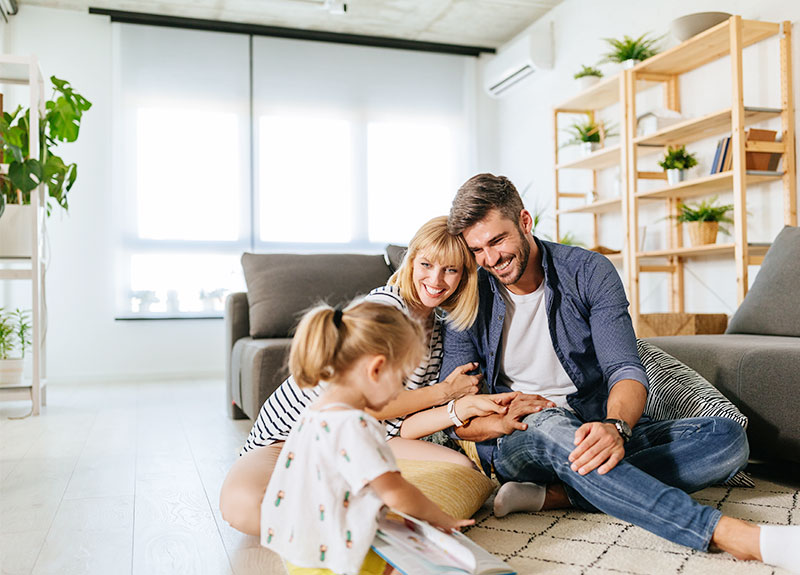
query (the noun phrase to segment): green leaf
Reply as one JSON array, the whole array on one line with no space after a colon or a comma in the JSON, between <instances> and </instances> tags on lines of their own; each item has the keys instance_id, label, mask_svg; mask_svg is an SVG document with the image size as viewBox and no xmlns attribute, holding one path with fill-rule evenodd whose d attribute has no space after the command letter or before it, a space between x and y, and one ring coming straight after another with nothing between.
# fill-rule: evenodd
<instances>
[{"instance_id":1,"label":"green leaf","mask_svg":"<svg viewBox=\"0 0 800 575\"><path fill-rule=\"evenodd\" d=\"M21 163L13 163L9 165L9 178L14 187L24 192L29 192L36 188L42 180L43 174L43 168L39 161L32 159L28 159Z\"/></svg>"}]
</instances>

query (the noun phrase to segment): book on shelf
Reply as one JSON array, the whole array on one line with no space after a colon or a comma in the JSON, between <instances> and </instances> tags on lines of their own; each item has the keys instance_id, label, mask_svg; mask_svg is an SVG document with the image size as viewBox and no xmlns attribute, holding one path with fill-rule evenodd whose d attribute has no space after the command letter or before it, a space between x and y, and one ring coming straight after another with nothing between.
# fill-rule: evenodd
<instances>
[{"instance_id":1,"label":"book on shelf","mask_svg":"<svg viewBox=\"0 0 800 575\"><path fill-rule=\"evenodd\" d=\"M715 157L715 161L712 167L712 175L726 170L724 167L728 158L730 155L730 148L731 136L722 138L719 142L719 147L720 153Z\"/></svg>"},{"instance_id":2,"label":"book on shelf","mask_svg":"<svg viewBox=\"0 0 800 575\"><path fill-rule=\"evenodd\" d=\"M375 552L404 575L443 575L447 574L492 575L516 575L515 571L502 561L495 557L461 533L456 531L451 534L445 533L425 522L392 509L389 514L378 522L378 529L372 547Z\"/></svg>"},{"instance_id":3,"label":"book on shelf","mask_svg":"<svg viewBox=\"0 0 800 575\"><path fill-rule=\"evenodd\" d=\"M718 173L716 171L717 162L718 163L721 151L723 141L722 139L718 141L713 161L712 162L710 174Z\"/></svg>"}]
</instances>

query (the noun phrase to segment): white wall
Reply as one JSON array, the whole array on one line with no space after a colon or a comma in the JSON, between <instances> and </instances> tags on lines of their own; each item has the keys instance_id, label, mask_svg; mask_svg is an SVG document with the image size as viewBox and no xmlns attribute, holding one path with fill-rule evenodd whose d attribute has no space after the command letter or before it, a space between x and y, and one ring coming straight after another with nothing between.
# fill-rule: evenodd
<instances>
[{"instance_id":1,"label":"white wall","mask_svg":"<svg viewBox=\"0 0 800 575\"><path fill-rule=\"evenodd\" d=\"M595 64L608 49L602 38L640 35L646 32L667 35L663 42L666 48L678 42L668 34L670 20L688 13L707 11L726 11L746 18L775 22L800 19L800 3L783 0L675 0L671 2L643 2L632 0L566 0L523 33L541 33L552 21L554 28L554 68L550 71L538 71L496 102L494 156L488 163L494 172L506 175L521 189L531 181L534 185L525 200L529 209L538 203L553 211L554 175L553 168L554 148L552 108L579 91L572 75L583 64ZM736 310L735 273L732 261L694 260L687 265L687 311L731 313ZM726 58L681 78L682 111L689 117L712 112L730 105L730 60ZM760 46L746 49L744 54L745 104L780 107L780 87L778 81L778 41L775 37ZM782 186L778 183L748 189L749 241L770 241L782 226ZM645 312L668 311L665 275L645 274L642 280L642 307ZM600 243L618 248L621 244L621 228L612 216L606 216ZM707 173L717 140L707 140L689 148L701 155L697 174ZM591 216L573 216L561 222L591 243ZM664 232L668 222L656 222L664 213L657 210L643 213L651 239ZM794 25L793 50L795 102L797 106L798 68L800 64L800 34ZM602 196L614 195L609 190L609 175L605 174L599 190ZM647 102L638 102L637 113L641 114ZM552 232L552 218L545 227L545 233ZM759 268L750 267L750 281ZM779 121L767 126L779 130ZM729 194L720 196L722 200L731 200ZM569 181L572 186L580 186L580 182ZM648 169L643 161L639 169Z\"/></svg>"}]
</instances>

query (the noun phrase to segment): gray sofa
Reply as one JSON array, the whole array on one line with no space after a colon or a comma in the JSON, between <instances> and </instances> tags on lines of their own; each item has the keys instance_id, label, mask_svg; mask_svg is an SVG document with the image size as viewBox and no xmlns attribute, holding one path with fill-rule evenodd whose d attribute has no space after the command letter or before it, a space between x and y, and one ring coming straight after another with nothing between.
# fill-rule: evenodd
<instances>
[{"instance_id":1,"label":"gray sofa","mask_svg":"<svg viewBox=\"0 0 800 575\"><path fill-rule=\"evenodd\" d=\"M334 254L243 254L242 261L248 292L231 294L227 299L225 311L227 400L230 416L236 419L249 418L254 419L264 401L288 375L286 364L291 343L291 332L303 311L322 300L332 304L343 303L386 283L394 268L388 261L396 263L402 258L402 249L391 245L387 250L388 255Z\"/></svg>"},{"instance_id":2,"label":"gray sofa","mask_svg":"<svg viewBox=\"0 0 800 575\"><path fill-rule=\"evenodd\" d=\"M787 226L778 235L768 252L748 294L732 318L725 334L709 335L654 337L647 340L696 370L707 379L749 418L748 436L753 457L764 459L777 459L800 462L800 228Z\"/></svg>"}]
</instances>

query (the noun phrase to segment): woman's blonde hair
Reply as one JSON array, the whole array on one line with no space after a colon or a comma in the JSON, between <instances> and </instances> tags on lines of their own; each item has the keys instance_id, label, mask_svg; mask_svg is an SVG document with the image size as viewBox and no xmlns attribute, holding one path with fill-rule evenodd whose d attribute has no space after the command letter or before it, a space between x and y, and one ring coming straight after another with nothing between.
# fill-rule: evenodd
<instances>
[{"instance_id":1,"label":"woman's blonde hair","mask_svg":"<svg viewBox=\"0 0 800 575\"><path fill-rule=\"evenodd\" d=\"M478 297L477 264L466 243L460 235L451 235L447 230L447 216L440 216L430 220L419 229L411 240L406 254L401 265L389 280L388 284L397 286L404 301L414 307L422 306L413 278L414 259L420 254L437 263L451 265L462 268L462 277L457 288L440 307L449 313L446 319L457 331L469 328L475 320L478 309Z\"/></svg>"},{"instance_id":2,"label":"woman's blonde hair","mask_svg":"<svg viewBox=\"0 0 800 575\"><path fill-rule=\"evenodd\" d=\"M317 306L306 313L299 324L292 342L289 359L289 370L300 387L313 387L322 380L331 381L336 380L344 374L364 355L382 355L386 358L387 366L401 370L403 376L409 375L418 364L424 352L424 336L422 326L395 307L379 303L363 301L359 303L352 303L343 310L323 304Z\"/></svg>"}]
</instances>

